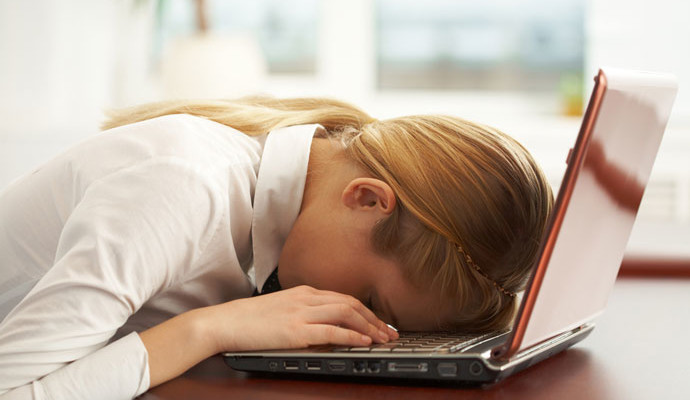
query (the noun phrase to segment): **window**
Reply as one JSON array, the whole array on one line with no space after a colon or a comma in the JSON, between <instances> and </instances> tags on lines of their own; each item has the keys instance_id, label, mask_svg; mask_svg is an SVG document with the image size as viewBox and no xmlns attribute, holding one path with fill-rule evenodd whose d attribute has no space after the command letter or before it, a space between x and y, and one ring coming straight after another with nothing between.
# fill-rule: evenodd
<instances>
[{"instance_id":1,"label":"window","mask_svg":"<svg viewBox=\"0 0 690 400\"><path fill-rule=\"evenodd\" d=\"M382 89L452 89L512 91L579 91L573 95L581 97L584 37L584 0L561 0L548 2L533 0L527 0L517 3L507 0L487 0L479 2L446 0L418 1L377 0L378 87Z\"/></svg>"}]
</instances>

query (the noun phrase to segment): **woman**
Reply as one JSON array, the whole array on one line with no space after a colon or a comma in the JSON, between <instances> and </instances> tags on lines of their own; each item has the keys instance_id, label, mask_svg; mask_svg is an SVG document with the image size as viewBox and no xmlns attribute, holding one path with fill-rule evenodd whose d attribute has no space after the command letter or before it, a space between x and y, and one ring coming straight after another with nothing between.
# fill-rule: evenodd
<instances>
[{"instance_id":1,"label":"woman","mask_svg":"<svg viewBox=\"0 0 690 400\"><path fill-rule=\"evenodd\" d=\"M0 318L0 395L42 398L46 393L74 398L129 398L174 377L205 358L221 351L300 347L328 343L359 346L398 338L386 322L404 330L455 329L473 333L508 328L516 308L515 293L522 289L535 256L552 202L550 187L528 152L510 137L491 128L446 116L409 116L379 122L350 104L326 99L292 99L248 98L235 101L165 102L116 111L105 125L109 130L78 145L8 187L0 196ZM286 290L250 298L281 288Z\"/></svg>"}]
</instances>

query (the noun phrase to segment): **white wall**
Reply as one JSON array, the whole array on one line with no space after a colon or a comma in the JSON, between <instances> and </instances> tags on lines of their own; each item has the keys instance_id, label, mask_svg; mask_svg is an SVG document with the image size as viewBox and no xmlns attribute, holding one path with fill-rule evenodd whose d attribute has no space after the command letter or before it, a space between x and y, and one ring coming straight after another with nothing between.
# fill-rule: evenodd
<instances>
[{"instance_id":1,"label":"white wall","mask_svg":"<svg viewBox=\"0 0 690 400\"><path fill-rule=\"evenodd\" d=\"M0 53L2 57L0 64L0 106L3 129L22 129L28 127L35 129L47 129L60 125L71 125L84 122L92 118L102 104L109 102L112 95L112 78L114 74L117 18L112 17L120 12L118 2L104 1L88 1L72 2L67 5L58 1L7 1L0 2Z\"/></svg>"},{"instance_id":2,"label":"white wall","mask_svg":"<svg viewBox=\"0 0 690 400\"><path fill-rule=\"evenodd\" d=\"M147 85L141 83L148 78L146 63L147 46L150 38L142 33L151 24L150 5L134 6L134 1L88 0L44 0L24 1L0 0L0 189L21 174L73 143L95 132L102 118L102 109L123 104L146 92Z\"/></svg>"}]
</instances>

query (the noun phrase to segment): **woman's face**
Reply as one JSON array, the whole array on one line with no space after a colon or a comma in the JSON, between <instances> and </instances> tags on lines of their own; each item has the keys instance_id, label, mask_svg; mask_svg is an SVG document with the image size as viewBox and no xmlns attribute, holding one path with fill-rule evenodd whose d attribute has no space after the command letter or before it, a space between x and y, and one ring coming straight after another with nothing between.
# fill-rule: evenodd
<instances>
[{"instance_id":1,"label":"woman's face","mask_svg":"<svg viewBox=\"0 0 690 400\"><path fill-rule=\"evenodd\" d=\"M329 290L351 295L372 309L380 319L400 330L415 331L425 331L439 329L437 319L443 318L442 311L443 307L436 293L415 288L405 279L398 264L375 253L367 247L355 242L340 230L337 221L323 221L317 228L309 222L309 216L302 214L293 228L283 249L279 263L279 279L283 289L305 284L323 290Z\"/></svg>"},{"instance_id":2,"label":"woman's face","mask_svg":"<svg viewBox=\"0 0 690 400\"><path fill-rule=\"evenodd\" d=\"M415 288L404 277L400 265L393 260L375 253L370 244L371 231L376 220L381 218L373 207L363 209L349 206L341 201L335 207L325 196L303 208L287 239L279 261L279 279L282 287L288 288L300 285L308 285L321 290L329 290L351 295L370 307L381 320L401 330L414 331L438 330L439 320L443 321L448 311L441 302L437 292Z\"/></svg>"}]
</instances>

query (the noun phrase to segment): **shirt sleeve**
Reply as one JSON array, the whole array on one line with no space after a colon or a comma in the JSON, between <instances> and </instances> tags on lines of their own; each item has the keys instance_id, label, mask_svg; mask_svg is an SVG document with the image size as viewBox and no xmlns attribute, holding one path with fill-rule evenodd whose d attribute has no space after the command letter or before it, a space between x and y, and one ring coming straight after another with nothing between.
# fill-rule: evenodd
<instances>
[{"instance_id":1,"label":"shirt sleeve","mask_svg":"<svg viewBox=\"0 0 690 400\"><path fill-rule=\"evenodd\" d=\"M29 293L0 324L0 399L13 398L17 392L23 398L87 399L100 398L132 398L149 389L149 376L146 350L136 332L108 345L109 340L120 326L149 299L186 275L216 230L221 216L221 197L202 173L180 160L168 159L147 162L110 175L89 185L80 201L66 221L58 245L54 265Z\"/></svg>"}]
</instances>

